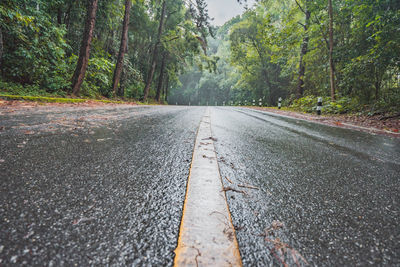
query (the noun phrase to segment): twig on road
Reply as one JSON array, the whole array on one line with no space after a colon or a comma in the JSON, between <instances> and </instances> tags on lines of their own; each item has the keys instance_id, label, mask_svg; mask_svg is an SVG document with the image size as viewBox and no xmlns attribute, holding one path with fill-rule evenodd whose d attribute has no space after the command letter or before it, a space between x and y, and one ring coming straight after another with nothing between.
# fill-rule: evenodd
<instances>
[{"instance_id":1,"label":"twig on road","mask_svg":"<svg viewBox=\"0 0 400 267\"><path fill-rule=\"evenodd\" d=\"M228 187L224 187L222 191L227 192L227 191L231 191L239 193L246 194L246 192L244 191L238 190L229 186Z\"/></svg>"},{"instance_id":2,"label":"twig on road","mask_svg":"<svg viewBox=\"0 0 400 267\"><path fill-rule=\"evenodd\" d=\"M213 137L207 137L209 138L204 138L201 140L211 140L215 142L219 140L218 139Z\"/></svg>"},{"instance_id":3,"label":"twig on road","mask_svg":"<svg viewBox=\"0 0 400 267\"><path fill-rule=\"evenodd\" d=\"M238 187L247 188L252 189L259 190L260 188L250 185L246 185L238 184Z\"/></svg>"},{"instance_id":4,"label":"twig on road","mask_svg":"<svg viewBox=\"0 0 400 267\"><path fill-rule=\"evenodd\" d=\"M233 183L229 178L225 176L225 178L229 183L233 184Z\"/></svg>"},{"instance_id":5,"label":"twig on road","mask_svg":"<svg viewBox=\"0 0 400 267\"><path fill-rule=\"evenodd\" d=\"M198 258L200 256L201 256L200 250L197 248L193 246L191 248L195 249L197 251L197 255L195 257L196 267L198 267L199 266L198 261L197 257Z\"/></svg>"}]
</instances>

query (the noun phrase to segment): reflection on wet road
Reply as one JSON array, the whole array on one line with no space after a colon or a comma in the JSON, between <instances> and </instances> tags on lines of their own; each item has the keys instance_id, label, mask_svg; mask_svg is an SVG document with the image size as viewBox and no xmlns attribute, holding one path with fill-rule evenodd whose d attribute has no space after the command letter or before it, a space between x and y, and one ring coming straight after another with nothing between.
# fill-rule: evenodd
<instances>
[{"instance_id":1,"label":"reflection on wet road","mask_svg":"<svg viewBox=\"0 0 400 267\"><path fill-rule=\"evenodd\" d=\"M94 109L70 109L66 111L27 112L5 115L0 113L0 265L78 266L101 265L168 266L173 264L187 181L197 129L206 107L156 107L118 107ZM400 214L400 141L396 139L322 125L241 108L211 107L211 124L223 185L235 189L226 192L244 266L257 266L304 263L326 266L355 265L399 265Z\"/></svg>"}]
</instances>

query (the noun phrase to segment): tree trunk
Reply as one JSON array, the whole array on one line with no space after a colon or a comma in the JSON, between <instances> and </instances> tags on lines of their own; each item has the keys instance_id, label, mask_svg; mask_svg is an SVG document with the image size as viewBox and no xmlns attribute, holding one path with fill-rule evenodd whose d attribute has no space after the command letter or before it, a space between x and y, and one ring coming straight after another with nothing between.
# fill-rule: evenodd
<instances>
[{"instance_id":1,"label":"tree trunk","mask_svg":"<svg viewBox=\"0 0 400 267\"><path fill-rule=\"evenodd\" d=\"M331 100L335 100L336 87L335 82L335 68L333 60L333 13L332 0L328 0L329 26L329 56L330 72L330 76L331 96Z\"/></svg>"},{"instance_id":2,"label":"tree trunk","mask_svg":"<svg viewBox=\"0 0 400 267\"><path fill-rule=\"evenodd\" d=\"M146 84L144 91L144 102L147 99L154 74L156 65L156 60L158 52L158 47L161 41L161 37L163 29L163 25L164 21L166 4L166 0L164 0L162 6L161 16L160 19L158 31L158 34L156 43L154 47L152 59L151 63L151 67Z\"/></svg>"},{"instance_id":3,"label":"tree trunk","mask_svg":"<svg viewBox=\"0 0 400 267\"><path fill-rule=\"evenodd\" d=\"M167 52L164 52L163 54L161 68L160 67L160 72L158 82L157 90L156 94L156 98L157 102L160 102L161 92L162 90L164 74L166 62Z\"/></svg>"},{"instance_id":4,"label":"tree trunk","mask_svg":"<svg viewBox=\"0 0 400 267\"><path fill-rule=\"evenodd\" d=\"M81 45L79 57L76 68L74 74L72 78L72 87L73 95L79 95L81 86L83 82L88 64L89 60L90 52L90 47L93 35L94 26L95 26L96 13L98 5L98 0L88 0L87 15L84 32Z\"/></svg>"},{"instance_id":5,"label":"tree trunk","mask_svg":"<svg viewBox=\"0 0 400 267\"><path fill-rule=\"evenodd\" d=\"M69 31L70 25L71 10L73 5L73 1L70 1L68 5L67 11L65 12L64 19L64 23L66 26L67 32Z\"/></svg>"},{"instance_id":6,"label":"tree trunk","mask_svg":"<svg viewBox=\"0 0 400 267\"><path fill-rule=\"evenodd\" d=\"M169 82L169 78L168 74L166 78L165 91L165 101L168 102L168 96Z\"/></svg>"},{"instance_id":7,"label":"tree trunk","mask_svg":"<svg viewBox=\"0 0 400 267\"><path fill-rule=\"evenodd\" d=\"M375 100L378 101L379 99L380 83L379 81L375 81Z\"/></svg>"},{"instance_id":8,"label":"tree trunk","mask_svg":"<svg viewBox=\"0 0 400 267\"><path fill-rule=\"evenodd\" d=\"M273 103L273 95L272 93L273 89L272 84L270 80L270 78L268 74L268 72L265 68L264 66L262 70L262 76L263 74L264 78L269 90L269 104L272 105Z\"/></svg>"},{"instance_id":9,"label":"tree trunk","mask_svg":"<svg viewBox=\"0 0 400 267\"><path fill-rule=\"evenodd\" d=\"M309 39L308 30L309 22L311 15L310 11L308 11L307 6L307 2L305 8L304 12L305 14L304 35L303 40L301 47L301 52L300 57L298 78L297 91L297 98L301 98L304 92L304 84L305 68L304 57L307 53L308 51L308 47Z\"/></svg>"},{"instance_id":10,"label":"tree trunk","mask_svg":"<svg viewBox=\"0 0 400 267\"><path fill-rule=\"evenodd\" d=\"M62 10L60 5L57 10L57 21L58 25L61 25L62 23Z\"/></svg>"},{"instance_id":11,"label":"tree trunk","mask_svg":"<svg viewBox=\"0 0 400 267\"><path fill-rule=\"evenodd\" d=\"M131 0L126 0L125 3L125 13L123 22L123 26L121 42L118 57L117 62L114 73L113 80L113 84L112 89L114 93L114 95L119 95L119 96L123 95L123 92L117 92L118 87L122 70L124 57L127 47L128 34L129 18L130 11L132 3Z\"/></svg>"}]
</instances>

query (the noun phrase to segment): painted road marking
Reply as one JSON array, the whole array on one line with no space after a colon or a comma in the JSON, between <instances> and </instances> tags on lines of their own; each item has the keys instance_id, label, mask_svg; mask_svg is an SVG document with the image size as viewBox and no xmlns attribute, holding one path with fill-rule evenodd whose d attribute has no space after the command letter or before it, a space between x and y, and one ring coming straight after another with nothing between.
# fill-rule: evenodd
<instances>
[{"instance_id":1,"label":"painted road marking","mask_svg":"<svg viewBox=\"0 0 400 267\"><path fill-rule=\"evenodd\" d=\"M175 251L175 266L242 266L238 245L227 202L220 175L211 131L209 110L208 108L200 124L195 144L187 188L179 236L178 245Z\"/></svg>"}]
</instances>

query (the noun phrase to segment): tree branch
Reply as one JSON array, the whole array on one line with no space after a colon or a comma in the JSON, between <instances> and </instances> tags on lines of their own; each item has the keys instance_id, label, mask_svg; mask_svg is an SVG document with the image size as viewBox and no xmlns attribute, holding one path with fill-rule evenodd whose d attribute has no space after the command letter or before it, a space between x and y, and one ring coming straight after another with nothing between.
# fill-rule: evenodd
<instances>
[{"instance_id":1,"label":"tree branch","mask_svg":"<svg viewBox=\"0 0 400 267\"><path fill-rule=\"evenodd\" d=\"M307 27L305 25L300 22L296 22L304 28Z\"/></svg>"},{"instance_id":2,"label":"tree branch","mask_svg":"<svg viewBox=\"0 0 400 267\"><path fill-rule=\"evenodd\" d=\"M306 13L302 6L301 6L297 0L295 0L296 3L300 9L305 15Z\"/></svg>"}]
</instances>

